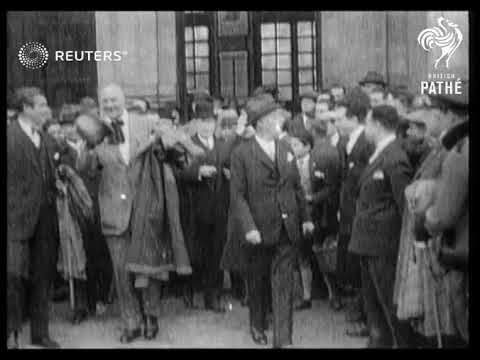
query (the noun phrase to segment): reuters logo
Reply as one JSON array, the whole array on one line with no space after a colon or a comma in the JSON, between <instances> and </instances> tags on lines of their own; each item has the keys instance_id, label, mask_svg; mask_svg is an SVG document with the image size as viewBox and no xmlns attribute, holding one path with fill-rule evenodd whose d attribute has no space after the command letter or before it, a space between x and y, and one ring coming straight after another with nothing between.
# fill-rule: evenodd
<instances>
[{"instance_id":1,"label":"reuters logo","mask_svg":"<svg viewBox=\"0 0 480 360\"><path fill-rule=\"evenodd\" d=\"M48 51L45 46L37 42L28 42L21 47L19 51L18 56L20 63L25 67L29 69L38 69L44 66L47 62L49 56Z\"/></svg>"}]
</instances>

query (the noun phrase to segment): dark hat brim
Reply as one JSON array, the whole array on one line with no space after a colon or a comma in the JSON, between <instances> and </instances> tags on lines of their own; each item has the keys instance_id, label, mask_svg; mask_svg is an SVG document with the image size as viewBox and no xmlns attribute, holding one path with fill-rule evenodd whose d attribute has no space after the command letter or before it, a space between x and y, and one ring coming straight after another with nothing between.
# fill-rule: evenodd
<instances>
[{"instance_id":1,"label":"dark hat brim","mask_svg":"<svg viewBox=\"0 0 480 360\"><path fill-rule=\"evenodd\" d=\"M248 114L248 124L253 126L257 126L256 125L261 118L266 116L271 113L282 108L281 105L275 102L272 102L263 107L260 111L255 111L257 112Z\"/></svg>"}]
</instances>

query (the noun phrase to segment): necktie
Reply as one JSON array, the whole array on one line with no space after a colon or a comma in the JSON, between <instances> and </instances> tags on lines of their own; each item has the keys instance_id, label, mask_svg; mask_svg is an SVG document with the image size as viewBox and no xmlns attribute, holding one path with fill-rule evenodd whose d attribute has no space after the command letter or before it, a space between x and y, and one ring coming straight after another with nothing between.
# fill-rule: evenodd
<instances>
[{"instance_id":1,"label":"necktie","mask_svg":"<svg viewBox=\"0 0 480 360\"><path fill-rule=\"evenodd\" d=\"M125 139L122 127L125 123L120 119L116 119L112 120L111 124L113 131L112 137L114 142L114 143L119 144L125 143Z\"/></svg>"},{"instance_id":2,"label":"necktie","mask_svg":"<svg viewBox=\"0 0 480 360\"><path fill-rule=\"evenodd\" d=\"M32 128L31 130L32 134L32 140L36 148L39 148L40 146L40 137L39 132Z\"/></svg>"}]
</instances>

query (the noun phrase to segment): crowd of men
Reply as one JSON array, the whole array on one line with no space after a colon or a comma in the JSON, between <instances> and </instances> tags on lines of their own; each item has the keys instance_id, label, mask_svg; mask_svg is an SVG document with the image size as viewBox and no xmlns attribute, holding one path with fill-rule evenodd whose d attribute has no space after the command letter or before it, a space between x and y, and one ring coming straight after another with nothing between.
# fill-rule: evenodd
<instances>
[{"instance_id":1,"label":"crowd of men","mask_svg":"<svg viewBox=\"0 0 480 360\"><path fill-rule=\"evenodd\" d=\"M99 108L91 97L82 99L78 105L64 106L55 121L44 94L35 87L19 88L8 112L7 151L8 234L7 239L7 340L9 348L19 347L18 336L26 319L30 319L32 344L44 347L60 347L49 335L49 303L59 282L55 276L70 280L74 325L105 310L114 293L124 326L120 341L128 344L141 337L153 341L161 328L160 307L164 285L173 282L188 308L198 308L194 294L201 292L205 311L226 312L224 284L227 273L233 294L249 307L251 340L260 345L268 345L267 329L273 328L273 347L287 347L292 345L293 312L312 308L312 291L324 283L332 311L346 310L349 336L368 337L368 347L448 347L468 345L468 88L464 83L462 95L414 96L404 87L389 88L380 74L371 71L351 90L337 84L325 91L301 93L301 112L294 116L281 105L276 88L262 85L240 106L234 101L225 104L201 90L192 95L188 110L189 118L181 121L177 107L152 108L146 99L136 99L128 106L121 87L112 83L99 91Z\"/></svg>"}]
</instances>

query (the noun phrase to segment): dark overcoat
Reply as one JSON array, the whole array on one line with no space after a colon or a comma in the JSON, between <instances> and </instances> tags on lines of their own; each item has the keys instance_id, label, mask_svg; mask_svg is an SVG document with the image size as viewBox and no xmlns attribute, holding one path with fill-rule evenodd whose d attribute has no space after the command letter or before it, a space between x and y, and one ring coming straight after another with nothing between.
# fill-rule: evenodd
<instances>
[{"instance_id":1,"label":"dark overcoat","mask_svg":"<svg viewBox=\"0 0 480 360\"><path fill-rule=\"evenodd\" d=\"M252 138L239 145L232 153L231 162L230 204L231 212L232 229L238 232L238 236L230 236L226 245L222 260L222 268L226 270L243 272L258 269L264 265L261 257L255 256L259 248L275 246L280 239L280 234L284 226L290 242L297 245L301 240L301 223L310 220L306 207L305 196L300 182L300 178L294 157L285 143L276 141L276 164L267 156L256 140ZM262 244L253 246L246 241L245 236L251 230L258 230L262 238Z\"/></svg>"},{"instance_id":2,"label":"dark overcoat","mask_svg":"<svg viewBox=\"0 0 480 360\"><path fill-rule=\"evenodd\" d=\"M49 218L52 222L52 236L58 235L57 216L55 205L55 197L56 191L54 173L54 156L56 152L55 141L46 133L41 133L41 145L46 152L48 157L45 181L42 181L42 175L35 147L31 141L21 128L18 120L11 122L7 129L7 272L13 275L27 278L29 274L29 245L28 241L33 235L38 222L42 203L46 200L50 205L47 210L51 212Z\"/></svg>"}]
</instances>

